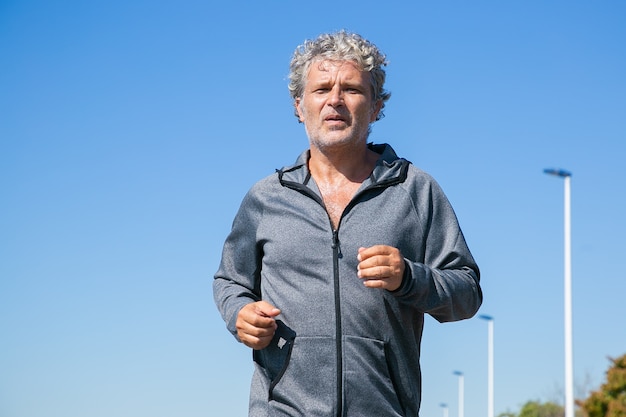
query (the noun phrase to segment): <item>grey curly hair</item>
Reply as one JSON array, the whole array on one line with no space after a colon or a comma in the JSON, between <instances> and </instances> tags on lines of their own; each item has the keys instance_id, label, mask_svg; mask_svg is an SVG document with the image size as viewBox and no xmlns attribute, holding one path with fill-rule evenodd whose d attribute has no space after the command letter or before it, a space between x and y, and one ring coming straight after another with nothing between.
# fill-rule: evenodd
<instances>
[{"instance_id":1,"label":"grey curly hair","mask_svg":"<svg viewBox=\"0 0 626 417\"><path fill-rule=\"evenodd\" d=\"M335 33L321 34L316 40L307 40L295 50L290 63L289 83L288 87L291 97L295 100L302 97L307 76L311 63L322 60L354 61L361 70L371 73L370 74L373 101L383 102L376 121L384 117L383 109L386 101L390 98L391 93L383 89L386 76L384 68L387 64L386 57L376 46L356 33L351 33L343 30Z\"/></svg>"}]
</instances>

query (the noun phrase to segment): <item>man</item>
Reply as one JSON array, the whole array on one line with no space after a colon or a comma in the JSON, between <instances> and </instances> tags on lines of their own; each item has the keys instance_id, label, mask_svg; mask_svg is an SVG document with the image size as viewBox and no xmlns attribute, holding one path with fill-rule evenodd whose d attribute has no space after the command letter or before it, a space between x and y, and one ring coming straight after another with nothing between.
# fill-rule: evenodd
<instances>
[{"instance_id":1,"label":"man","mask_svg":"<svg viewBox=\"0 0 626 417\"><path fill-rule=\"evenodd\" d=\"M244 198L224 247L221 263L214 280L214 297L227 326L239 341L252 348L255 367L250 396L250 416L418 416L421 384L419 363L420 345L425 312L442 322L472 317L482 302L478 268L468 249L454 213L442 191L431 177L397 155L389 145L367 144L371 124L379 118L389 93L383 90L385 57L375 46L358 35L341 31L306 42L295 51L291 64L290 87L298 120L304 124L310 147L293 164L256 183Z\"/></svg>"}]
</instances>

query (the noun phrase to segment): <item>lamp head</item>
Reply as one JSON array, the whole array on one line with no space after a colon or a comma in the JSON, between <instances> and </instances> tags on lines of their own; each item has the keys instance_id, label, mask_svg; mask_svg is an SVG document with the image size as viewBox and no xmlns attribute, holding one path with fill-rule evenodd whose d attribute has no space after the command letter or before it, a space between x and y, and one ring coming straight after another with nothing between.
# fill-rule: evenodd
<instances>
[{"instance_id":1,"label":"lamp head","mask_svg":"<svg viewBox=\"0 0 626 417\"><path fill-rule=\"evenodd\" d=\"M571 177L572 173L566 170L562 169L561 169L547 168L549 169L544 169L544 173L551 175L562 177Z\"/></svg>"}]
</instances>

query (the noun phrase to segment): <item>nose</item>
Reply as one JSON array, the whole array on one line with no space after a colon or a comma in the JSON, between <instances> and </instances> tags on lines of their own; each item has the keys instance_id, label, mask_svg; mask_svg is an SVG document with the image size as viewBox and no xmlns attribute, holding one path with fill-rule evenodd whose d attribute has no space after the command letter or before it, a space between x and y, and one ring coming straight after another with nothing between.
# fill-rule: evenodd
<instances>
[{"instance_id":1,"label":"nose","mask_svg":"<svg viewBox=\"0 0 626 417\"><path fill-rule=\"evenodd\" d=\"M338 87L340 86L334 86L329 92L327 100L327 102L330 106L335 107L339 106L343 104L343 94L341 88Z\"/></svg>"}]
</instances>

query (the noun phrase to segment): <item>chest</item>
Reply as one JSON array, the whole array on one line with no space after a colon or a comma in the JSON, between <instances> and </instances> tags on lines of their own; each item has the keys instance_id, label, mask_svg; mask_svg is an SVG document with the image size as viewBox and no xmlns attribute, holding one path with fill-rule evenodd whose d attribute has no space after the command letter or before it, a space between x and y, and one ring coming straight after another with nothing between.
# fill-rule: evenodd
<instances>
[{"instance_id":1,"label":"chest","mask_svg":"<svg viewBox=\"0 0 626 417\"><path fill-rule=\"evenodd\" d=\"M356 271L358 248L381 244L396 247L408 258L418 261L422 260L425 247L425 235L422 225L428 221L420 221L406 193L392 187L385 190L380 189L356 193L352 200L344 195L340 198L321 201L314 196L320 192L307 194L285 189L273 194L264 204L262 220L255 233L259 248L259 253L263 254L263 270L268 273L285 272L285 279L290 280L289 276L314 276L329 267L327 263L332 261L333 246L333 230L338 231L337 236L343 256L342 262L355 262L347 268ZM299 269L299 273L294 273L290 266ZM330 220L335 223L331 228ZM300 270L306 268L306 273Z\"/></svg>"},{"instance_id":2,"label":"chest","mask_svg":"<svg viewBox=\"0 0 626 417\"><path fill-rule=\"evenodd\" d=\"M353 184L351 183L340 187L324 184L322 184L319 188L325 208L333 225L334 228L337 228L342 215L348 205L356 193L360 186L360 184Z\"/></svg>"}]
</instances>

